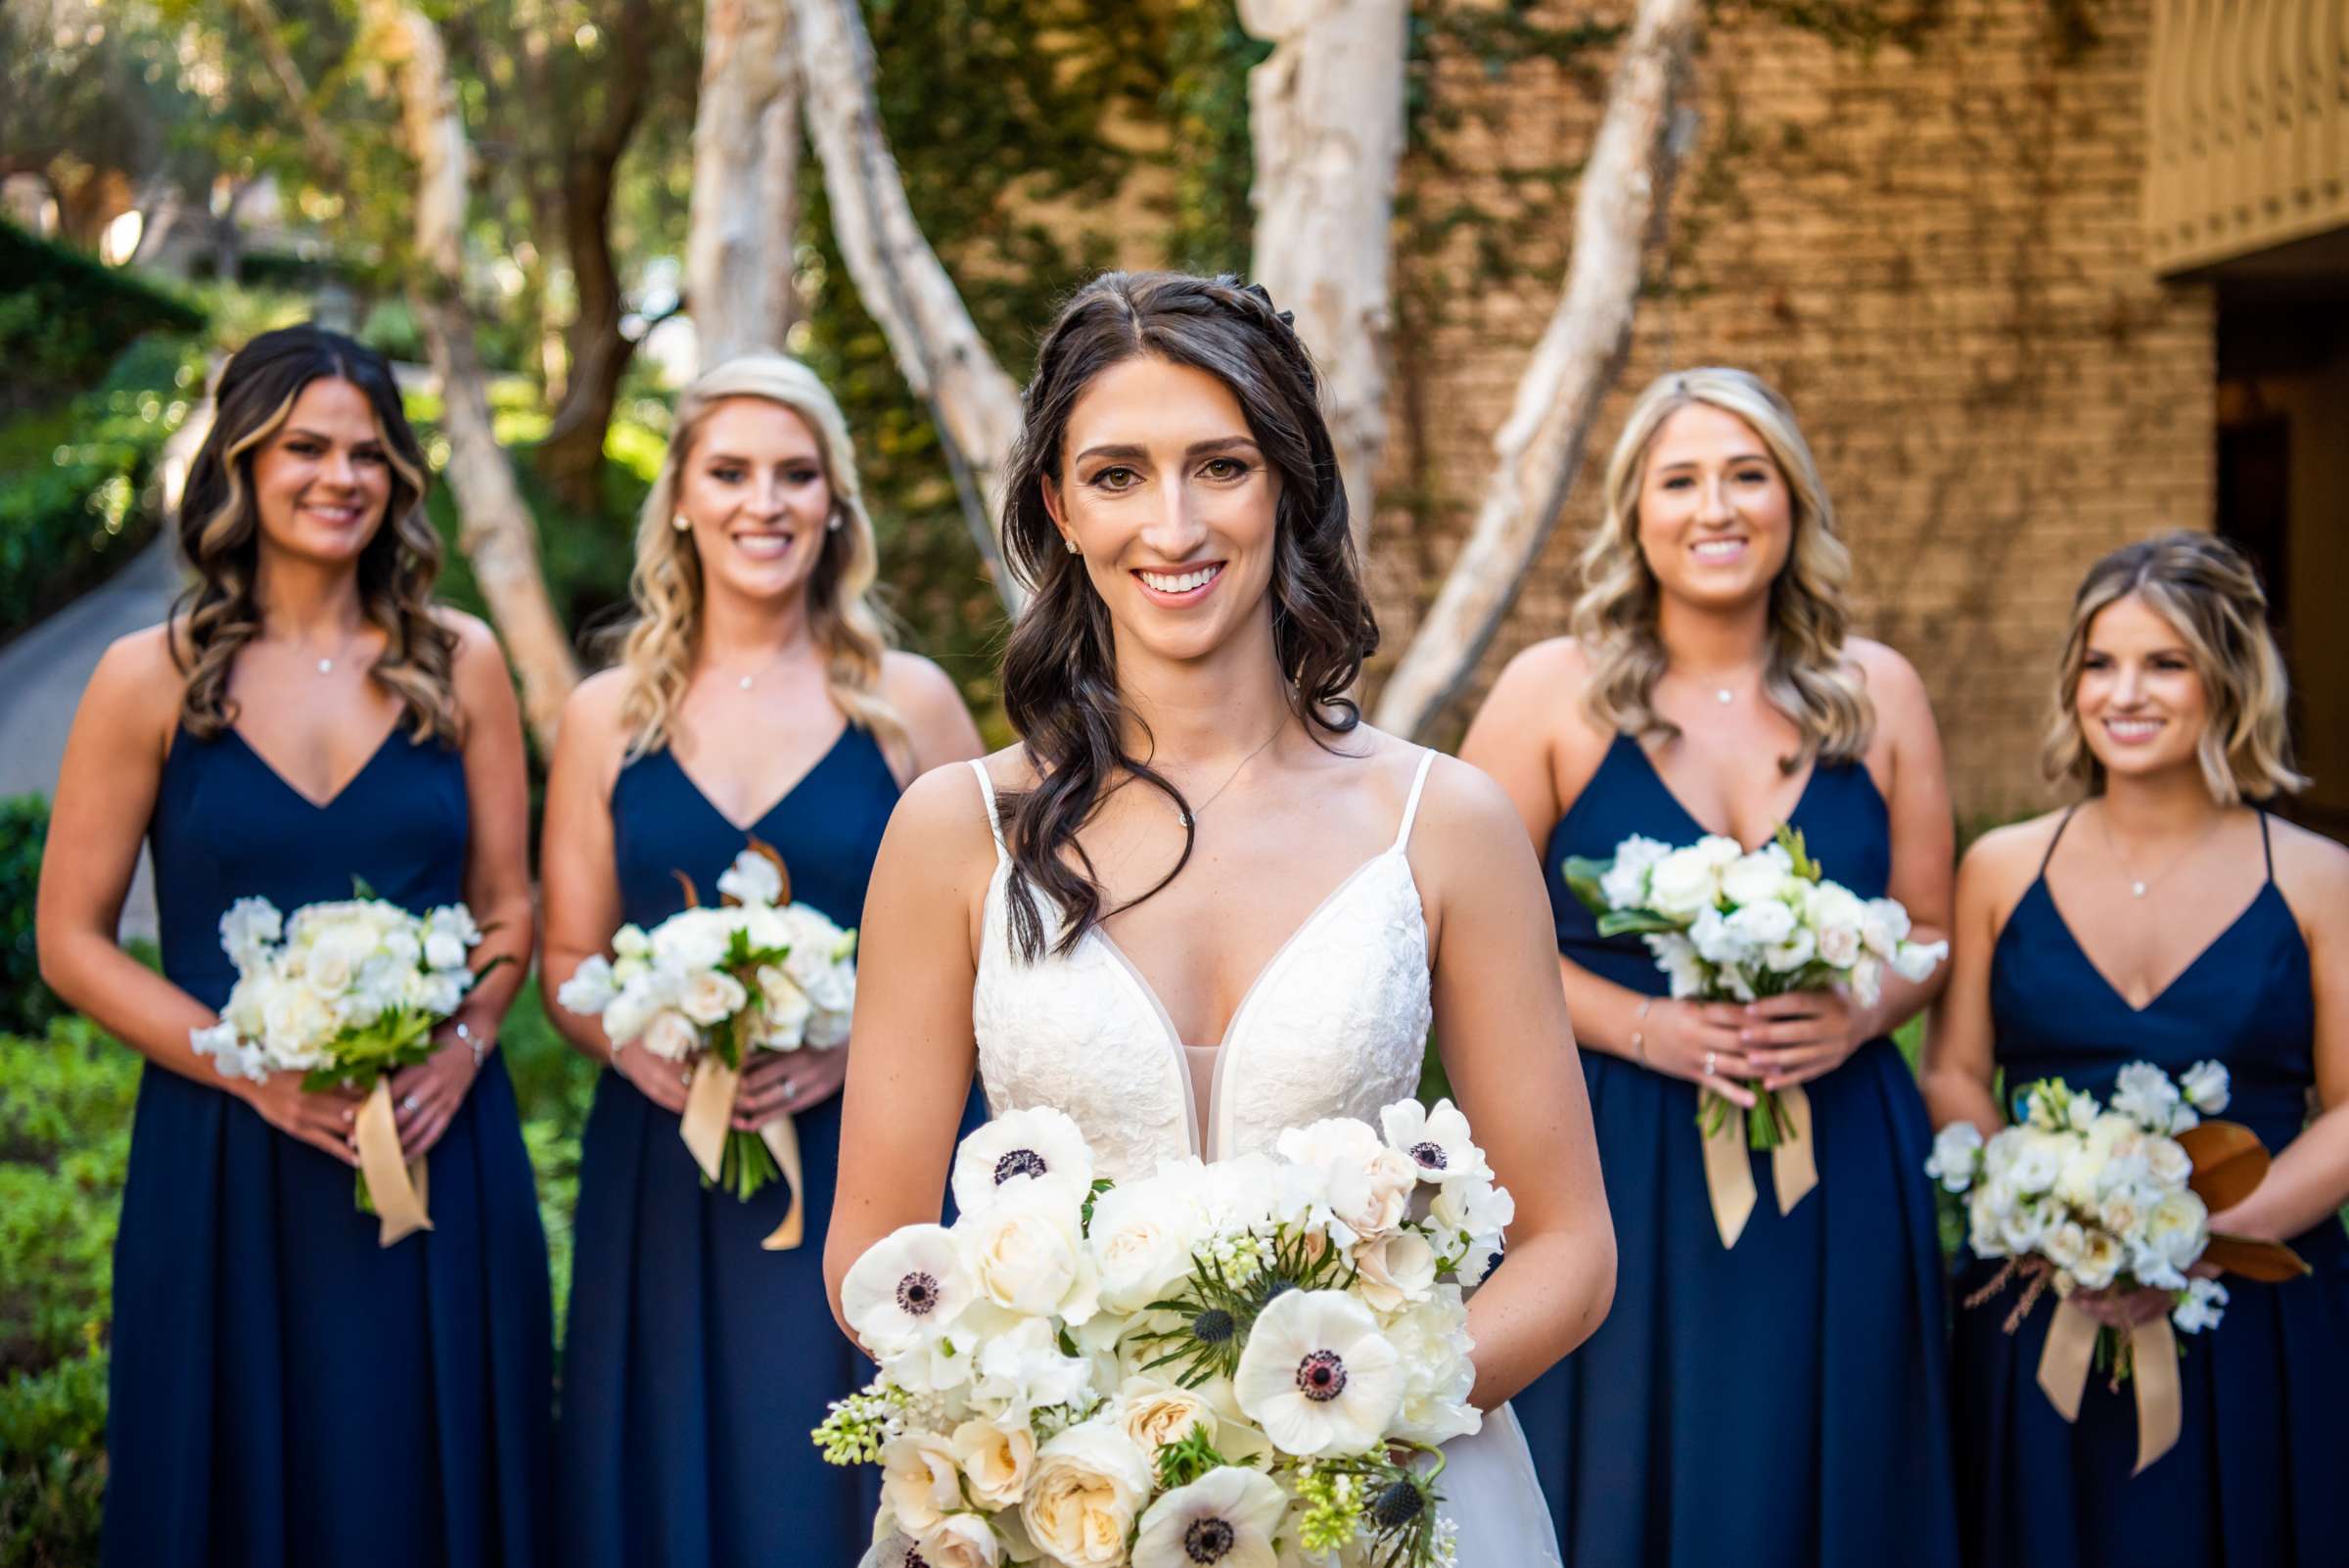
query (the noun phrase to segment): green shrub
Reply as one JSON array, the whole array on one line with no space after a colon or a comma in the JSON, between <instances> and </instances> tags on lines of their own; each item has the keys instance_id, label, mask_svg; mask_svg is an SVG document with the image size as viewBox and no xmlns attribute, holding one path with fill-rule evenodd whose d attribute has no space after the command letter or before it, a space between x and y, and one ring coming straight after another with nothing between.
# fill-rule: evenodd
<instances>
[{"instance_id":1,"label":"green shrub","mask_svg":"<svg viewBox=\"0 0 2349 1568\"><path fill-rule=\"evenodd\" d=\"M108 576L152 538L161 523L148 494L154 468L166 440L201 395L201 365L189 352L152 339L126 351L101 386L59 409L20 419L0 434L0 641L4 641Z\"/></svg>"},{"instance_id":2,"label":"green shrub","mask_svg":"<svg viewBox=\"0 0 2349 1568\"><path fill-rule=\"evenodd\" d=\"M39 978L34 926L34 904L49 809L44 797L31 794L0 800L0 1030L37 1031L61 1010L58 1000Z\"/></svg>"},{"instance_id":3,"label":"green shrub","mask_svg":"<svg viewBox=\"0 0 2349 1568\"><path fill-rule=\"evenodd\" d=\"M105 1434L108 1358L93 1347L77 1358L37 1373L12 1373L0 1390L0 1568L77 1568L97 1561L106 1468Z\"/></svg>"},{"instance_id":4,"label":"green shrub","mask_svg":"<svg viewBox=\"0 0 2349 1568\"><path fill-rule=\"evenodd\" d=\"M60 389L82 388L102 374L132 341L150 332L192 334L205 328L205 317L194 306L161 289L71 249L46 242L0 220L0 406L23 408L54 402Z\"/></svg>"}]
</instances>

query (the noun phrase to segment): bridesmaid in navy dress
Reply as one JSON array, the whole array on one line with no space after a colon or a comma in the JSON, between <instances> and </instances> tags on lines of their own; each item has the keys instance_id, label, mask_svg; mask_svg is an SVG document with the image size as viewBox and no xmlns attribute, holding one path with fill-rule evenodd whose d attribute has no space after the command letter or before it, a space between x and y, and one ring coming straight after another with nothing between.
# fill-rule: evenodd
<instances>
[{"instance_id":1,"label":"bridesmaid in navy dress","mask_svg":"<svg viewBox=\"0 0 2349 1568\"><path fill-rule=\"evenodd\" d=\"M1984 836L1959 872L1953 979L1935 1014L1925 1082L1936 1122L1972 1121L1989 1134L2004 1124L1992 1084L2052 1077L2107 1097L2123 1065L2142 1059L2175 1075L2201 1059L2223 1062L2233 1079L2226 1118L2245 1124L2277 1156L2264 1182L2211 1228L2290 1243L2313 1272L2281 1285L2226 1278L2230 1299L2219 1328L2184 1341L2181 1439L2138 1478L2136 1400L2092 1375L2075 1426L2065 1423L2034 1382L2052 1309L2044 1302L2008 1336L2009 1296L1959 1314L1957 1338L1962 1518L1969 1561L1995 1568L2091 1564L2260 1568L2340 1562L2349 1550L2349 1240L2337 1218L2349 1178L2349 851L2269 814L2261 803L2305 784L2287 762L2284 678L2254 572L2233 547L2207 534L2176 533L2129 545L2093 567L2078 595L2059 680L2049 770L2084 789L2076 807ZM2116 1327L2170 1311L2167 1293L2103 1291L2070 1299ZM1973 1264L1962 1288L1978 1289L1995 1266Z\"/></svg>"},{"instance_id":2,"label":"bridesmaid in navy dress","mask_svg":"<svg viewBox=\"0 0 2349 1568\"><path fill-rule=\"evenodd\" d=\"M510 1082L491 1046L531 946L524 749L506 664L485 626L430 603L441 547L420 505L427 469L385 362L353 342L305 326L258 336L223 371L215 426L191 470L179 537L199 580L170 623L121 639L95 671L68 746L44 865L38 919L43 969L61 994L146 1055L115 1253L104 1561L140 1568L525 1565L547 1561L551 1329L544 1244ZM392 1081L404 1151L429 1160L431 1230L381 1248L377 1221L353 1206L352 1092L304 1093L299 1073L231 1082L190 1050L190 1030L211 1025L235 979L218 924L232 900L258 895L282 910L351 896L355 879L415 912L463 899L488 934L476 959L514 958L475 987L432 1058ZM116 947L113 935L143 834L153 849L163 974L159 976Z\"/></svg>"},{"instance_id":3,"label":"bridesmaid in navy dress","mask_svg":"<svg viewBox=\"0 0 2349 1568\"><path fill-rule=\"evenodd\" d=\"M883 831L902 786L917 771L980 754L980 740L956 690L935 665L886 648L868 601L877 556L842 414L823 385L799 361L764 352L725 361L681 396L672 443L639 524L635 620L620 665L582 684L566 712L548 788L543 849L548 995L626 921L648 928L685 906L679 873L711 903L718 877L754 838L781 853L797 899L855 928ZM846 1050L761 1054L745 1073L735 1126L750 1131L781 1111L794 1116L804 1158L805 1244L793 1251L761 1250L790 1205L782 1182L747 1202L705 1183L678 1131L690 1072L637 1047L613 1048L596 1021L554 1006L549 1011L576 1046L616 1069L602 1076L584 1138L559 1434L559 1554L566 1565L853 1563L871 1540L870 1471L828 1467L808 1440L826 1406L869 1377L831 1323L820 1268L836 1166Z\"/></svg>"},{"instance_id":4,"label":"bridesmaid in navy dress","mask_svg":"<svg viewBox=\"0 0 2349 1568\"><path fill-rule=\"evenodd\" d=\"M1923 1105L1889 1032L1923 1005L1930 990L1889 975L1874 1006L1823 992L1743 1005L1669 999L1667 981L1635 937L1604 939L1561 879L1567 856L1606 857L1632 833L1681 846L1713 832L1754 848L1789 820L1829 874L1861 895L1898 898L1929 941L1946 918L1952 828L1937 733L1914 670L1891 649L1845 635L1848 562L1814 462L1783 400L1749 373L1713 368L1663 378L1635 405L1606 474L1606 515L1585 554L1574 636L1527 649L1502 673L1461 749L1513 796L1549 877L1562 981L1580 1040L1620 1254L1615 1306L1596 1335L1516 1401L1569 1564L1952 1564L1957 1548L1948 1430L1946 1324L1932 1201L1911 1176L1930 1149ZM1819 1185L1781 1215L1768 1157L1752 1161L1758 1202L1733 1247L1725 1247L1710 1205L1696 1124L1700 1086L1748 1105L1747 1082L1806 1087Z\"/></svg>"}]
</instances>

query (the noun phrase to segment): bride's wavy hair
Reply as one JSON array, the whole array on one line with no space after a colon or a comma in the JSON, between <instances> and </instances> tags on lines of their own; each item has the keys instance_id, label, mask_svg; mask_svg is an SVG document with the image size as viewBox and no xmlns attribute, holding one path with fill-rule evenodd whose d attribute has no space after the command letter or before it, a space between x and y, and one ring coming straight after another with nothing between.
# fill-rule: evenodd
<instances>
[{"instance_id":1,"label":"bride's wavy hair","mask_svg":"<svg viewBox=\"0 0 2349 1568\"><path fill-rule=\"evenodd\" d=\"M169 648L185 678L180 720L199 739L214 739L237 718L227 688L235 656L262 629L256 587L261 533L253 482L253 453L283 427L299 393L314 381L337 378L356 388L369 402L392 480L384 517L356 561L362 618L385 633L386 646L370 674L401 700L416 739L458 740L461 719L451 676L457 638L434 614L431 594L443 560L441 539L424 512L429 469L387 360L350 338L306 324L258 334L226 363L214 392L214 421L190 469L176 525L178 543L197 579L171 608Z\"/></svg>"},{"instance_id":2,"label":"bride's wavy hair","mask_svg":"<svg viewBox=\"0 0 2349 1568\"><path fill-rule=\"evenodd\" d=\"M1291 709L1321 745L1358 727L1361 714L1349 693L1379 636L1351 538L1347 502L1310 353L1265 291L1228 276L1111 271L1073 296L1044 337L1023 402L1023 424L1009 461L1002 528L1009 566L1031 596L1009 636L1003 670L1004 706L1038 775L1035 788L1005 795L1000 808L1015 871L1007 890L1013 934L1022 955L1033 962L1048 947L1037 889L1057 905L1064 923L1052 949L1065 954L1104 916L1103 892L1077 836L1110 790L1127 776L1165 793L1184 820L1184 851L1171 872L1134 901L1154 896L1187 865L1194 835L1188 806L1177 787L1124 747L1126 707L1118 681L1111 618L1080 556L1068 552L1046 506L1045 486L1058 486L1071 411L1094 378L1117 364L1144 356L1204 370L1229 388L1279 484L1269 595L1272 632Z\"/></svg>"},{"instance_id":3,"label":"bride's wavy hair","mask_svg":"<svg viewBox=\"0 0 2349 1568\"><path fill-rule=\"evenodd\" d=\"M1594 724L1639 737L1677 738L1680 730L1653 707L1653 693L1669 663L1658 632L1659 586L1639 545L1637 504L1650 449L1665 421L1683 407L1701 403L1736 416L1754 431L1788 486L1792 503L1790 555L1770 587L1768 650L1762 685L1767 699L1798 727L1800 743L1779 764L1790 775L1812 757L1828 763L1856 761L1866 753L1875 715L1862 676L1843 655L1852 617L1847 596L1852 564L1820 474L1789 403L1761 378L1741 369L1709 367L1662 375L1640 394L1611 454L1604 478L1604 514L1578 563L1584 587L1571 613L1570 627L1590 666L1582 703Z\"/></svg>"}]
</instances>

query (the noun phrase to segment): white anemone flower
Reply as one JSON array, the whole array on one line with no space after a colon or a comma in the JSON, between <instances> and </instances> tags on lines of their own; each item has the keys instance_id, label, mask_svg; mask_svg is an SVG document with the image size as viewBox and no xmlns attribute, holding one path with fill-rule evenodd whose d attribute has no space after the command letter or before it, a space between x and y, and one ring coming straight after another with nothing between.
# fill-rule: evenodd
<instances>
[{"instance_id":1,"label":"white anemone flower","mask_svg":"<svg viewBox=\"0 0 2349 1568\"><path fill-rule=\"evenodd\" d=\"M1358 1451L1377 1445L1395 1418L1405 1388L1399 1355L1362 1303L1338 1291L1293 1291L1274 1299L1254 1323L1232 1383L1240 1408L1284 1453L1306 1458Z\"/></svg>"},{"instance_id":2,"label":"white anemone flower","mask_svg":"<svg viewBox=\"0 0 2349 1568\"><path fill-rule=\"evenodd\" d=\"M1473 1142L1467 1118L1446 1097L1430 1110L1415 1100L1399 1101L1383 1108L1378 1114L1388 1146L1408 1155L1417 1167L1421 1182L1439 1183L1491 1176L1484 1152Z\"/></svg>"},{"instance_id":3,"label":"white anemone flower","mask_svg":"<svg viewBox=\"0 0 2349 1568\"><path fill-rule=\"evenodd\" d=\"M1066 1113L1046 1105L1010 1111L989 1122L963 1140L956 1153L951 1179L953 1199L965 1214L980 1209L992 1199L998 1186L1015 1178L1062 1175L1074 1176L1079 1187L1090 1187L1095 1159L1079 1127Z\"/></svg>"},{"instance_id":4,"label":"white anemone flower","mask_svg":"<svg viewBox=\"0 0 2349 1568\"><path fill-rule=\"evenodd\" d=\"M863 1345L884 1356L921 1344L944 1333L977 1294L971 1269L951 1232L936 1223L902 1226L867 1250L848 1272L842 1287L843 1312Z\"/></svg>"},{"instance_id":5,"label":"white anemone flower","mask_svg":"<svg viewBox=\"0 0 2349 1568\"><path fill-rule=\"evenodd\" d=\"M1158 1499L1142 1516L1131 1555L1132 1568L1274 1568L1279 1559L1272 1540L1287 1507L1286 1494L1267 1476L1252 1469L1224 1465Z\"/></svg>"}]
</instances>

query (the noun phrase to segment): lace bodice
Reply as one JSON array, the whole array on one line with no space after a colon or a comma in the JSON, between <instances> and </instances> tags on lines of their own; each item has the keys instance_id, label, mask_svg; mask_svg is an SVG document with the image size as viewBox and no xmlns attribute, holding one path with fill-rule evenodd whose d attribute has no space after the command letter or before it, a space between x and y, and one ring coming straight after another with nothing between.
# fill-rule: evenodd
<instances>
[{"instance_id":1,"label":"lace bodice","mask_svg":"<svg viewBox=\"0 0 2349 1568\"><path fill-rule=\"evenodd\" d=\"M1405 852L1433 752L1423 756L1394 843L1342 881L1265 965L1234 1013L1217 1053L1209 1106L1199 1115L1184 1048L1163 1005L1139 971L1097 925L1065 957L1049 950L1056 914L1046 903L1047 952L1032 965L1013 951L1005 900L1011 868L986 765L974 761L995 839L998 863L989 885L972 1006L979 1065L991 1115L1037 1105L1056 1106L1080 1123L1109 1177L1147 1173L1161 1159L1194 1154L1209 1160L1268 1149L1280 1129L1337 1115L1374 1121L1378 1108L1416 1091L1431 1014L1428 938L1419 895Z\"/></svg>"}]
</instances>

